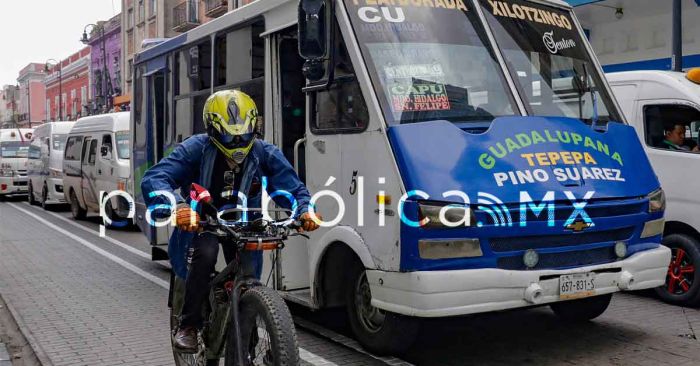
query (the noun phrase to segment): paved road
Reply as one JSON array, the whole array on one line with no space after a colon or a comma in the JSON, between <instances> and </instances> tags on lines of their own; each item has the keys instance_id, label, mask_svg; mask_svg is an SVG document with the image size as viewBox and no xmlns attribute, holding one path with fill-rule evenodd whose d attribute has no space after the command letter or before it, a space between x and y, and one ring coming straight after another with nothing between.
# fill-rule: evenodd
<instances>
[{"instance_id":1,"label":"paved road","mask_svg":"<svg viewBox=\"0 0 700 366\"><path fill-rule=\"evenodd\" d=\"M0 294L16 312L45 357L57 365L168 365L172 364L167 329L167 292L163 286L168 280L168 269L164 264L151 262L143 253L151 250L140 232L108 229L108 240L97 237L98 219L74 222L68 212L48 212L17 201L0 203ZM700 344L695 333L700 333L700 310L670 306L644 294L617 294L607 312L595 322L573 325L563 324L546 308L425 321L419 341L403 359L421 365L700 365ZM381 365L386 363L320 336L314 331L347 334L347 327L338 311L312 313L292 307L294 313L316 330L297 328L305 365ZM340 343L353 344L345 338Z\"/></svg>"}]
</instances>

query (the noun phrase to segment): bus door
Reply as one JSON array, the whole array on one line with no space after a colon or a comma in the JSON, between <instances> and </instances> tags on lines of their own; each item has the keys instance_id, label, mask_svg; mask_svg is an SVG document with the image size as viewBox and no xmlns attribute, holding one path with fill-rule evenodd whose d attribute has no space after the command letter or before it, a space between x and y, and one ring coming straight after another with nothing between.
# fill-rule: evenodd
<instances>
[{"instance_id":1,"label":"bus door","mask_svg":"<svg viewBox=\"0 0 700 366\"><path fill-rule=\"evenodd\" d=\"M166 150L166 132L169 137L171 135L167 131L170 125L168 115L166 95L166 71L164 59L156 60L158 64L158 68L143 75L147 94L146 98L147 102L146 110L147 136L149 167L161 160L165 156ZM170 225L161 227L149 226L156 244L162 244L167 242L173 229ZM167 258L163 251L152 250L152 259L154 260Z\"/></svg>"},{"instance_id":2,"label":"bus door","mask_svg":"<svg viewBox=\"0 0 700 366\"><path fill-rule=\"evenodd\" d=\"M169 125L166 113L166 84L165 70L162 69L148 76L149 98L150 105L148 111L149 115L147 120L152 123L152 128L154 132L154 142L155 162L161 161L165 154L165 137L166 129Z\"/></svg>"},{"instance_id":3,"label":"bus door","mask_svg":"<svg viewBox=\"0 0 700 366\"><path fill-rule=\"evenodd\" d=\"M303 60L298 54L296 32L296 26L282 31L273 36L271 50L273 66L273 77L275 112L273 126L274 142L282 151L287 159L294 167L302 181L306 180L305 142L306 128L306 99L303 90L306 80L302 72ZM286 244L285 249L278 252L277 290L307 292L305 297L309 299L310 291L309 260L308 240L302 237L292 237Z\"/></svg>"},{"instance_id":4,"label":"bus door","mask_svg":"<svg viewBox=\"0 0 700 366\"><path fill-rule=\"evenodd\" d=\"M96 182L97 178L96 173L96 163L97 147L98 141L96 137L85 139L81 164L82 175L81 184L81 190L83 199L85 204L88 209L94 210L98 207L98 203Z\"/></svg>"}]
</instances>

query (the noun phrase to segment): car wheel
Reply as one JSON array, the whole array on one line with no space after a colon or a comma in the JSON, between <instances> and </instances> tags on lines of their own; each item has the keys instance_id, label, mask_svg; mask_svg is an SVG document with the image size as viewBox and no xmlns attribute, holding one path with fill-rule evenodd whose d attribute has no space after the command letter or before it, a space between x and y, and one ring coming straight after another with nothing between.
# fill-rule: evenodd
<instances>
[{"instance_id":1,"label":"car wheel","mask_svg":"<svg viewBox=\"0 0 700 366\"><path fill-rule=\"evenodd\" d=\"M44 210L48 210L49 207L47 203L48 197L48 189L46 185L44 185L43 189L42 187L41 200L41 205Z\"/></svg>"},{"instance_id":2,"label":"car wheel","mask_svg":"<svg viewBox=\"0 0 700 366\"><path fill-rule=\"evenodd\" d=\"M70 192L70 202L71 212L74 219L79 220L85 219L87 211L81 207L79 203L76 195L73 189Z\"/></svg>"},{"instance_id":3,"label":"car wheel","mask_svg":"<svg viewBox=\"0 0 700 366\"><path fill-rule=\"evenodd\" d=\"M671 249L672 255L664 286L658 287L656 290L657 295L664 301L672 304L686 306L695 306L700 304L700 273L696 270L700 262L700 241L693 237L685 234L671 234L663 237L662 244Z\"/></svg>"},{"instance_id":4,"label":"car wheel","mask_svg":"<svg viewBox=\"0 0 700 366\"><path fill-rule=\"evenodd\" d=\"M33 187L31 183L32 182L29 182L28 187L28 201L30 205L35 205L38 203L35 199L34 194Z\"/></svg>"}]
</instances>

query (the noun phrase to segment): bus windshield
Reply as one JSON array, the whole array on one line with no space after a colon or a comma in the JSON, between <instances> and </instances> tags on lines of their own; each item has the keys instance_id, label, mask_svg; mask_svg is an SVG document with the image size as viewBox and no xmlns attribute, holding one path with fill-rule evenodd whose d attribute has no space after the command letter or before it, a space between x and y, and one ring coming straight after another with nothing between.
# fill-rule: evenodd
<instances>
[{"instance_id":1,"label":"bus windshield","mask_svg":"<svg viewBox=\"0 0 700 366\"><path fill-rule=\"evenodd\" d=\"M455 0L428 0L421 2L405 0L392 1L390 5L377 7L375 0L346 0L346 5L375 89L379 99L388 125L412 123L433 120L446 120L454 122L490 121L499 116L513 115L517 109L500 67L476 12L469 1Z\"/></svg>"},{"instance_id":2,"label":"bus windshield","mask_svg":"<svg viewBox=\"0 0 700 366\"><path fill-rule=\"evenodd\" d=\"M0 156L4 158L26 158L28 155L28 151L30 143L29 141L6 141L4 142L0 142Z\"/></svg>"},{"instance_id":3,"label":"bus windshield","mask_svg":"<svg viewBox=\"0 0 700 366\"><path fill-rule=\"evenodd\" d=\"M129 133L130 131L117 131L115 134L116 144L118 157L121 159L129 159L130 157Z\"/></svg>"},{"instance_id":4,"label":"bus windshield","mask_svg":"<svg viewBox=\"0 0 700 366\"><path fill-rule=\"evenodd\" d=\"M493 0L479 0L488 24L491 28L511 74L530 114L542 116L562 116L576 118L593 125L604 125L610 120L621 121L620 116L608 92L604 87L601 77L569 12L565 10L538 4L530 1L518 0L501 1Z\"/></svg>"},{"instance_id":5,"label":"bus windshield","mask_svg":"<svg viewBox=\"0 0 700 366\"><path fill-rule=\"evenodd\" d=\"M65 143L67 138L67 134L53 134L53 150L63 151L65 146Z\"/></svg>"}]
</instances>

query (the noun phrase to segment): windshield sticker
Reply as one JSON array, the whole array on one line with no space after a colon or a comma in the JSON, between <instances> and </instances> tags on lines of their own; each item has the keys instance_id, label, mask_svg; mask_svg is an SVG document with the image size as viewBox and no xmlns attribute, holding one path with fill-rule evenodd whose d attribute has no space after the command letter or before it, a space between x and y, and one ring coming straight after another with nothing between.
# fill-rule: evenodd
<instances>
[{"instance_id":1,"label":"windshield sticker","mask_svg":"<svg viewBox=\"0 0 700 366\"><path fill-rule=\"evenodd\" d=\"M355 6L361 6L358 9L358 16L363 17L360 15L360 10L370 7L381 7L378 9L374 8L373 14L378 15L380 9L388 9L387 6L398 7L402 6L409 7L439 8L448 9L453 9L465 11L469 11L468 10L463 0L354 0L352 1ZM400 7L395 10L402 10ZM367 12L365 9L363 12Z\"/></svg>"},{"instance_id":2,"label":"windshield sticker","mask_svg":"<svg viewBox=\"0 0 700 366\"><path fill-rule=\"evenodd\" d=\"M576 42L572 39L566 39L562 38L561 40L555 40L554 35L554 31L550 31L545 33L543 37L543 41L548 51L553 54L557 54L561 50L565 50L571 48L576 48Z\"/></svg>"},{"instance_id":3,"label":"windshield sticker","mask_svg":"<svg viewBox=\"0 0 700 366\"><path fill-rule=\"evenodd\" d=\"M555 26L565 29L570 30L572 29L572 24L566 15L555 12L520 4L507 3L503 1L489 0L487 1L491 6L491 13L496 16L507 17L517 19L526 20L537 23Z\"/></svg>"},{"instance_id":4,"label":"windshield sticker","mask_svg":"<svg viewBox=\"0 0 700 366\"><path fill-rule=\"evenodd\" d=\"M450 104L444 84L425 82L414 82L413 84L397 85L390 87L391 101L392 108L395 112L412 111L425 111L450 110Z\"/></svg>"},{"instance_id":5,"label":"windshield sticker","mask_svg":"<svg viewBox=\"0 0 700 366\"><path fill-rule=\"evenodd\" d=\"M391 79L400 78L407 78L416 77L420 78L433 77L443 77L444 73L442 67L439 63L434 63L430 64L400 65L389 65L384 67L384 71L387 78Z\"/></svg>"}]
</instances>

